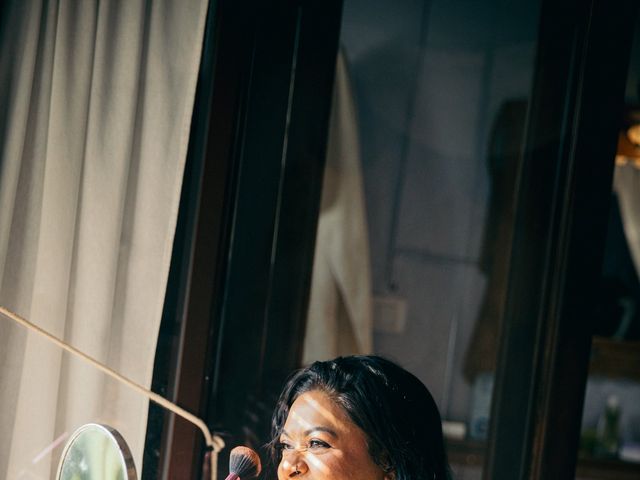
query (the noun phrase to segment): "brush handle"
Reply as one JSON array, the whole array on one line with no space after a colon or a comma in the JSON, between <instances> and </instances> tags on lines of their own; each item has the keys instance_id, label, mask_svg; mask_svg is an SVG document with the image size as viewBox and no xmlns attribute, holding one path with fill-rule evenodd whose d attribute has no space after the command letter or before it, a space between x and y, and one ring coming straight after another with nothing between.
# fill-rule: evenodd
<instances>
[{"instance_id":1,"label":"brush handle","mask_svg":"<svg viewBox=\"0 0 640 480\"><path fill-rule=\"evenodd\" d=\"M232 472L227 476L225 480L241 480L239 476L235 473Z\"/></svg>"}]
</instances>

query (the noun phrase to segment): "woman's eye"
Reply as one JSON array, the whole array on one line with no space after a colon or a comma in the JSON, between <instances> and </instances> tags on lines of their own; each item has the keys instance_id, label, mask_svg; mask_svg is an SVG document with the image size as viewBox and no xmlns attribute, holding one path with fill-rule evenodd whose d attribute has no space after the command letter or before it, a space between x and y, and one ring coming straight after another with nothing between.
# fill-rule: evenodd
<instances>
[{"instance_id":1,"label":"woman's eye","mask_svg":"<svg viewBox=\"0 0 640 480\"><path fill-rule=\"evenodd\" d=\"M308 447L310 449L317 449L330 448L329 444L321 440L315 439L314 439L309 442Z\"/></svg>"},{"instance_id":2,"label":"woman's eye","mask_svg":"<svg viewBox=\"0 0 640 480\"><path fill-rule=\"evenodd\" d=\"M285 442L279 442L276 447L277 449L281 451L285 450L289 450L293 449L293 446Z\"/></svg>"}]
</instances>

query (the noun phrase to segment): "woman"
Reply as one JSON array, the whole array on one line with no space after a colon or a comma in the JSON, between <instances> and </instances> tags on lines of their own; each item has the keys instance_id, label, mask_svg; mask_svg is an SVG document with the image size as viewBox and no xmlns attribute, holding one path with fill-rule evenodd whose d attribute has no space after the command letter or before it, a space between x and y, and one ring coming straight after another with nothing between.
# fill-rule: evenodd
<instances>
[{"instance_id":1,"label":"woman","mask_svg":"<svg viewBox=\"0 0 640 480\"><path fill-rule=\"evenodd\" d=\"M278 479L282 480L298 477L311 480L444 480L450 478L443 441L440 415L433 399L425 386L413 375L388 360L374 356L350 356L313 364L295 373L287 383L279 399L272 421L272 441L270 445L273 458L278 465Z\"/></svg>"}]
</instances>

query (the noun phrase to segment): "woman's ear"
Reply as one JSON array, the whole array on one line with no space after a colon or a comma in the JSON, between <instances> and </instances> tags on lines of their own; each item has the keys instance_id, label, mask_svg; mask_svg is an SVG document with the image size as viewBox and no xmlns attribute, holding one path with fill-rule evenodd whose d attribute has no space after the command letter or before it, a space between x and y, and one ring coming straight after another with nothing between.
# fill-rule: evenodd
<instances>
[{"instance_id":1,"label":"woman's ear","mask_svg":"<svg viewBox=\"0 0 640 480\"><path fill-rule=\"evenodd\" d=\"M386 472L385 471L384 480L395 480L396 478L395 470L392 470L388 472Z\"/></svg>"},{"instance_id":2,"label":"woman's ear","mask_svg":"<svg viewBox=\"0 0 640 480\"><path fill-rule=\"evenodd\" d=\"M395 469L387 455L385 455L383 464L382 468L384 473L384 480L396 480L396 474Z\"/></svg>"}]
</instances>

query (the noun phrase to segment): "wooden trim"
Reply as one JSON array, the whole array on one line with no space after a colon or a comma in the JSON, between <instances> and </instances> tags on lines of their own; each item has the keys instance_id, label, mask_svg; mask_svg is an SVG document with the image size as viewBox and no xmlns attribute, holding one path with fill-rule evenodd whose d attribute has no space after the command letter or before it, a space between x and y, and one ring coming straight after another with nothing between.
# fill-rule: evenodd
<instances>
[{"instance_id":1,"label":"wooden trim","mask_svg":"<svg viewBox=\"0 0 640 480\"><path fill-rule=\"evenodd\" d=\"M580 480L637 480L640 476L640 464L616 460L611 460L587 458L579 458L576 471L576 477ZM447 447L449 462L455 472L456 468L473 468L480 469L484 463L486 451L486 446L484 442L465 440L447 440Z\"/></svg>"},{"instance_id":2,"label":"wooden trim","mask_svg":"<svg viewBox=\"0 0 640 480\"><path fill-rule=\"evenodd\" d=\"M534 444L538 455L532 459L531 478L572 478L575 472L590 349L594 322L592 314L601 272L607 225L618 130L624 104L624 94L638 2L630 0L598 0L593 2L583 54L582 69L577 87L571 151L567 152L568 169L558 210L562 213L558 242L559 255L550 289L556 293L549 315L550 334L539 362L541 387L532 405L535 416ZM558 455L558 451L568 451L571 455Z\"/></svg>"},{"instance_id":3,"label":"wooden trim","mask_svg":"<svg viewBox=\"0 0 640 480\"><path fill-rule=\"evenodd\" d=\"M576 478L580 480L637 480L640 476L640 464L613 460L579 459L576 471Z\"/></svg>"},{"instance_id":4,"label":"wooden trim","mask_svg":"<svg viewBox=\"0 0 640 480\"><path fill-rule=\"evenodd\" d=\"M612 378L618 378L632 380L640 382L640 341L619 341L608 338L600 337L594 337L592 344L589 371L589 375L597 375Z\"/></svg>"},{"instance_id":5,"label":"wooden trim","mask_svg":"<svg viewBox=\"0 0 640 480\"><path fill-rule=\"evenodd\" d=\"M168 287L154 372L154 389L163 391L171 400L203 418L207 409L208 387L211 377L212 362L210 356L211 346L218 338L219 322L215 312L215 301L224 273L225 253L230 235L227 218L231 209L235 170L234 149L241 125L252 56L255 18L255 2L250 0L223 0L211 2L207 20L201 68L196 94L186 169ZM162 435L159 463L145 462L144 478L198 478L202 464L203 442L200 433L189 424L170 415L165 415L162 427L156 428L155 435ZM150 415L158 416L151 406Z\"/></svg>"},{"instance_id":6,"label":"wooden trim","mask_svg":"<svg viewBox=\"0 0 640 480\"><path fill-rule=\"evenodd\" d=\"M242 443L259 448L268 440L271 413L284 379L299 364L301 344L310 282L324 163L342 6L342 0L292 0L273 2L258 8L246 111L237 147L233 203L229 224L232 233L226 253L225 276L216 306L216 314L220 322L220 333L209 355L214 361L207 403L207 420L216 430L224 432L228 445Z\"/></svg>"},{"instance_id":7,"label":"wooden trim","mask_svg":"<svg viewBox=\"0 0 640 480\"><path fill-rule=\"evenodd\" d=\"M533 479L570 478L574 475L591 337L591 304L598 281L603 252L619 115L621 111L635 7L631 1L606 2L602 0L587 1L544 1L542 9L535 79L528 118L516 216L510 282L496 380L490 441L485 478Z\"/></svg>"}]
</instances>

